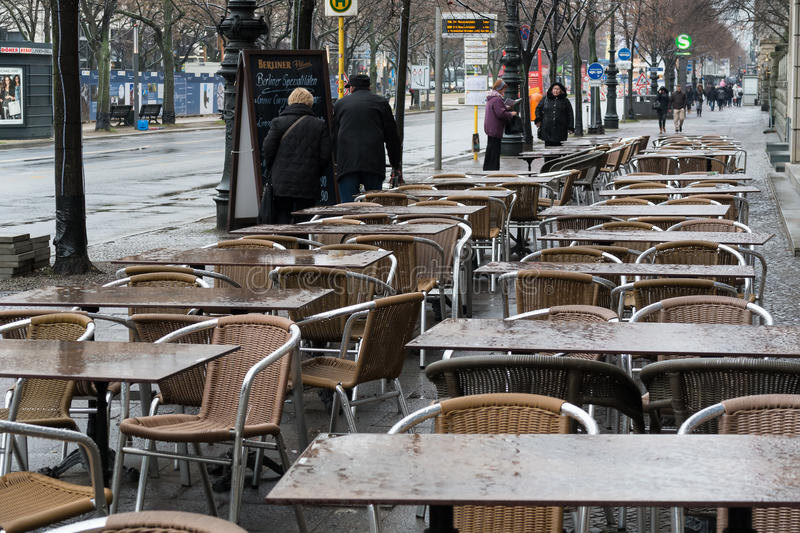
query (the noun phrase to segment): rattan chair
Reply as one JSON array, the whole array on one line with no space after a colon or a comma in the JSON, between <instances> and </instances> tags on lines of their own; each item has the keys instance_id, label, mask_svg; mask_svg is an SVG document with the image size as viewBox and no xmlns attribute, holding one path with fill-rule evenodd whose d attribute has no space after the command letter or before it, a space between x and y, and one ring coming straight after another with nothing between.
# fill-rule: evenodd
<instances>
[{"instance_id":1,"label":"rattan chair","mask_svg":"<svg viewBox=\"0 0 800 533\"><path fill-rule=\"evenodd\" d=\"M294 236L285 235L263 234L253 235L246 235L240 238L243 239L252 239L265 240L276 243L282 246L286 249L299 249L303 247L310 248L321 246L323 244L317 241Z\"/></svg>"},{"instance_id":2,"label":"rattan chair","mask_svg":"<svg viewBox=\"0 0 800 533\"><path fill-rule=\"evenodd\" d=\"M698 219L690 219L678 222L666 229L669 231L681 231L720 232L752 233L752 229L748 226L737 221L726 219L704 218Z\"/></svg>"},{"instance_id":3,"label":"rattan chair","mask_svg":"<svg viewBox=\"0 0 800 533\"><path fill-rule=\"evenodd\" d=\"M119 513L106 517L92 519L64 526L53 531L51 533L217 533L248 533L244 529L228 521L206 515L179 511L143 511L141 512Z\"/></svg>"},{"instance_id":4,"label":"rattan chair","mask_svg":"<svg viewBox=\"0 0 800 533\"><path fill-rule=\"evenodd\" d=\"M616 286L611 281L584 273L541 270L522 270L501 275L499 279L503 298L503 307L504 317L510 316L510 301L509 296L511 283L515 285L516 305L516 314L561 305L587 305L611 308L611 290Z\"/></svg>"},{"instance_id":5,"label":"rattan chair","mask_svg":"<svg viewBox=\"0 0 800 533\"><path fill-rule=\"evenodd\" d=\"M463 179L468 178L467 174L461 173L449 172L444 173L440 173L432 175L431 179L435 181L438 180Z\"/></svg>"},{"instance_id":6,"label":"rattan chair","mask_svg":"<svg viewBox=\"0 0 800 533\"><path fill-rule=\"evenodd\" d=\"M673 157L639 155L634 158L634 160L637 171L651 172L666 175L673 175L678 174L678 164L677 159Z\"/></svg>"},{"instance_id":7,"label":"rattan chair","mask_svg":"<svg viewBox=\"0 0 800 533\"><path fill-rule=\"evenodd\" d=\"M134 275L126 278L118 279L103 285L103 287L115 287L119 286L140 287L154 287L209 288L209 286L203 279L192 274L187 274L174 272L153 272L151 273ZM155 308L144 307L142 308L129 308L128 311L129 316L141 313L163 313L186 314L190 312L190 309L172 308Z\"/></svg>"},{"instance_id":8,"label":"rattan chair","mask_svg":"<svg viewBox=\"0 0 800 533\"><path fill-rule=\"evenodd\" d=\"M347 219L360 221L366 224L389 224L393 222L393 217L386 213L368 213L366 214L354 214L344 215L343 218Z\"/></svg>"},{"instance_id":9,"label":"rattan chair","mask_svg":"<svg viewBox=\"0 0 800 533\"><path fill-rule=\"evenodd\" d=\"M395 434L408 431L417 425L435 417L435 432L455 434L563 434L571 432L571 421L578 422L588 435L595 435L599 432L596 422L581 408L559 399L532 394L497 394L475 395L445 400L412 413L393 426L388 433ZM492 533L521 532L562 533L564 508L557 507L506 506L453 506L454 527L461 533ZM588 508L580 507L575 532L588 533ZM370 506L368 512L371 522L371 531L381 531L376 506Z\"/></svg>"},{"instance_id":10,"label":"rattan chair","mask_svg":"<svg viewBox=\"0 0 800 533\"><path fill-rule=\"evenodd\" d=\"M311 236L315 242L319 242L322 246L327 245L344 243L342 242L350 235L345 232L341 233L331 234L326 233L320 234L312 234ZM349 218L338 217L320 219L307 223L342 226L344 231L348 225L360 225L365 223L361 221Z\"/></svg>"},{"instance_id":11,"label":"rattan chair","mask_svg":"<svg viewBox=\"0 0 800 533\"><path fill-rule=\"evenodd\" d=\"M671 408L678 427L696 413L721 401L750 395L777 394L800 394L800 363L752 358L685 358L662 361L651 364L642 369L640 377L648 392L648 403ZM716 433L718 428L716 420L712 420L695 428L695 432L706 433ZM651 408L651 431L658 432L661 426L658 410Z\"/></svg>"},{"instance_id":12,"label":"rattan chair","mask_svg":"<svg viewBox=\"0 0 800 533\"><path fill-rule=\"evenodd\" d=\"M749 223L749 202L743 196L727 194L701 194L688 196L687 198L703 198L715 201L722 205L728 205L730 208L725 216L728 219L738 221L744 224Z\"/></svg>"},{"instance_id":13,"label":"rattan chair","mask_svg":"<svg viewBox=\"0 0 800 533\"><path fill-rule=\"evenodd\" d=\"M416 197L400 192L369 192L356 198L356 201L361 201L373 203L377 203L383 206L406 206L418 199Z\"/></svg>"},{"instance_id":14,"label":"rattan chair","mask_svg":"<svg viewBox=\"0 0 800 533\"><path fill-rule=\"evenodd\" d=\"M206 277L211 278L235 287L241 286L233 280L217 272L193 268L186 266L164 265L131 265L126 267L118 269L115 274L116 279L126 278L137 275L161 272L179 273L191 275L202 278Z\"/></svg>"},{"instance_id":15,"label":"rattan chair","mask_svg":"<svg viewBox=\"0 0 800 533\"><path fill-rule=\"evenodd\" d=\"M621 197L619 198L613 198L596 202L591 206L601 206L606 205L610 206L629 205L654 205L654 203L648 200L643 198L627 197Z\"/></svg>"},{"instance_id":16,"label":"rattan chair","mask_svg":"<svg viewBox=\"0 0 800 533\"><path fill-rule=\"evenodd\" d=\"M584 230L594 226L607 222L623 220L619 218L599 215L590 215L586 216L564 216L548 218L539 223L539 233L541 237L559 230L571 230L575 231ZM543 240L542 247L547 248L562 246L562 241Z\"/></svg>"},{"instance_id":17,"label":"rattan chair","mask_svg":"<svg viewBox=\"0 0 800 533\"><path fill-rule=\"evenodd\" d=\"M17 380L12 396L6 398L6 406L0 410L0 420L18 421L38 426L78 430L76 423L70 416L69 410L75 390L75 381L52 379L30 378ZM84 314L61 312L52 312L46 314L17 310L3 313L2 319L9 320L14 317L23 319L5 323L0 328L0 335L4 338L24 338L32 340L54 340L85 341L93 338L95 326L92 320ZM3 438L2 450L3 454L0 461L0 475L10 472L12 454L14 450L22 468L27 468L27 446L24 442L18 443L6 434Z\"/></svg>"},{"instance_id":18,"label":"rattan chair","mask_svg":"<svg viewBox=\"0 0 800 533\"><path fill-rule=\"evenodd\" d=\"M610 322L619 322L618 315L609 309L595 306L577 305L564 305L549 308L536 310L508 317L504 320L510 321L519 320L541 320L555 322L579 322L583 323ZM569 353L567 357L594 360L601 360L605 355L597 353ZM443 358L448 358L452 356L452 351L448 351ZM550 354L552 355L565 355L567 354Z\"/></svg>"},{"instance_id":19,"label":"rattan chair","mask_svg":"<svg viewBox=\"0 0 800 533\"><path fill-rule=\"evenodd\" d=\"M600 263L604 262L623 263L620 259L606 252L591 247L575 246L566 247L550 248L531 253L521 259L524 262L544 262L567 263Z\"/></svg>"},{"instance_id":20,"label":"rattan chair","mask_svg":"<svg viewBox=\"0 0 800 533\"><path fill-rule=\"evenodd\" d=\"M678 430L679 435L691 434L700 426L710 420L719 419L718 429L720 434L749 435L773 435L789 437L800 437L800 395L790 394L768 394L762 395L746 396L724 400L699 411L687 419ZM792 508L754 508L752 518L752 527L759 532L768 533L800 533L800 510ZM683 532L683 508L672 508L672 523L673 531ZM717 508L717 532L722 533L728 526L728 508Z\"/></svg>"},{"instance_id":21,"label":"rattan chair","mask_svg":"<svg viewBox=\"0 0 800 533\"><path fill-rule=\"evenodd\" d=\"M686 278L657 278L638 281L618 286L612 292L612 298L618 301L618 314L622 315L625 308L629 306L633 315L638 310L665 299L684 296L707 295L714 296L718 295L734 297L738 297L737 289L729 285L708 279ZM643 317L639 317L639 321L658 322L656 315L649 315ZM632 302L628 301L628 295L632 295Z\"/></svg>"},{"instance_id":22,"label":"rattan chair","mask_svg":"<svg viewBox=\"0 0 800 533\"><path fill-rule=\"evenodd\" d=\"M529 241L528 232L532 232L531 239L535 251L537 245L535 237L535 230L539 222L539 218L537 215L539 208L540 185L536 184L511 182L502 183L502 187L514 191L516 199L510 212L509 219L510 223L509 232L512 227L517 229L516 240L521 241L525 244Z\"/></svg>"},{"instance_id":23,"label":"rattan chair","mask_svg":"<svg viewBox=\"0 0 800 533\"><path fill-rule=\"evenodd\" d=\"M426 375L436 388L438 400L471 395L506 392L513 393L539 394L559 398L579 406L597 406L610 408L630 418L634 432L641 433L645 431L641 392L637 384L618 367L608 363L572 357L555 357L547 355L528 354L524 355L485 355L456 357L431 363L426 369Z\"/></svg>"},{"instance_id":24,"label":"rattan chair","mask_svg":"<svg viewBox=\"0 0 800 533\"><path fill-rule=\"evenodd\" d=\"M730 324L751 325L756 317L761 325L773 325L773 319L770 313L763 308L744 299L726 296L698 295L668 298L641 308L631 317L632 322L650 321L678 323Z\"/></svg>"},{"instance_id":25,"label":"rattan chair","mask_svg":"<svg viewBox=\"0 0 800 533\"><path fill-rule=\"evenodd\" d=\"M12 436L17 435L24 438L39 438L76 443L83 451L88 460L91 482L91 486L83 486L58 480L39 473L24 471L8 473L0 477L0 530L6 533L15 533L34 530L87 513L95 511L106 514L108 510L106 504L112 500L111 490L104 489L100 454L98 448L91 438L76 431L61 428L47 427L0 420L0 433Z\"/></svg>"},{"instance_id":26,"label":"rattan chair","mask_svg":"<svg viewBox=\"0 0 800 533\"><path fill-rule=\"evenodd\" d=\"M657 227L662 230L668 230L668 228L681 221L687 220L687 217L679 216L674 217L666 216L644 216L642 217L633 217L628 219L628 221L644 222Z\"/></svg>"},{"instance_id":27,"label":"rattan chair","mask_svg":"<svg viewBox=\"0 0 800 533\"><path fill-rule=\"evenodd\" d=\"M619 231L664 231L656 225L645 222L626 220L628 221L620 221L608 222L588 228L588 230ZM613 241L610 245L625 247L631 250L635 250L641 253L651 247L651 243L647 242Z\"/></svg>"},{"instance_id":28,"label":"rattan chair","mask_svg":"<svg viewBox=\"0 0 800 533\"><path fill-rule=\"evenodd\" d=\"M331 416L330 432L335 432L340 401L350 432L357 432L355 417L351 407L365 403L395 397L404 416L408 414L408 408L399 380L406 354L405 345L412 337L423 300L423 293L409 293L376 300L358 305L312 316L299 323L302 328L318 321L327 321L345 315L347 320L342 338L343 347L351 335L350 329L357 320L365 319L364 332L355 362L345 358L346 353L344 348L338 357L321 356L302 362L303 385L335 391ZM378 380L390 380L395 390L386 394L350 401L345 389L352 389L361 384Z\"/></svg>"},{"instance_id":29,"label":"rattan chair","mask_svg":"<svg viewBox=\"0 0 800 533\"><path fill-rule=\"evenodd\" d=\"M472 229L472 250L490 250L491 261L496 261L502 258L508 258L509 252L509 247L506 224L507 220L507 205L501 200L478 195L462 194L448 197L448 200L469 206L479 206L485 208L467 217ZM477 252L476 256L480 265L481 254Z\"/></svg>"},{"instance_id":30,"label":"rattan chair","mask_svg":"<svg viewBox=\"0 0 800 533\"><path fill-rule=\"evenodd\" d=\"M122 386L123 409L114 467L113 492L118 495L125 455L143 455L135 510L141 510L148 478L150 454L156 451L156 441L193 444L194 456L158 450L158 456L193 461L201 458L200 443L233 443L232 460L219 459L219 464L231 464L232 473L229 520L236 522L239 516L244 478L243 456L248 448L257 447L256 465L260 465L266 436L272 436L285 469L290 465L281 433L280 421L289 378L291 359L299 345L300 329L288 319L272 316L250 314L224 317L185 327L163 338L159 342L170 342L203 329L213 329L212 343L217 344L237 344L241 348L208 364L202 403L199 414L170 414L127 419L126 398L129 393L127 384ZM204 462L199 462L207 502L212 514L216 514L212 491ZM124 446L128 436L147 440L146 449ZM300 530L307 530L300 507L294 506Z\"/></svg>"},{"instance_id":31,"label":"rattan chair","mask_svg":"<svg viewBox=\"0 0 800 533\"><path fill-rule=\"evenodd\" d=\"M570 170L563 178L563 183L561 186L561 192L558 198L539 197L539 207L543 209L556 206L561 206L566 205L573 200L573 189L576 182L584 177L588 170L588 168ZM540 189L548 190L549 188L545 185L540 185Z\"/></svg>"},{"instance_id":32,"label":"rattan chair","mask_svg":"<svg viewBox=\"0 0 800 533\"><path fill-rule=\"evenodd\" d=\"M694 155L688 156L678 156L677 159L680 173L698 171L726 173L727 168L726 162L720 160L713 157L707 156Z\"/></svg>"},{"instance_id":33,"label":"rattan chair","mask_svg":"<svg viewBox=\"0 0 800 533\"><path fill-rule=\"evenodd\" d=\"M237 282L242 287L252 290L269 289L268 280L269 267L263 266L219 265L215 265L214 270ZM279 250L285 249L282 245L268 241L257 239L238 239L234 240L221 241L211 246L218 248L245 248L260 249L271 248Z\"/></svg>"}]
</instances>

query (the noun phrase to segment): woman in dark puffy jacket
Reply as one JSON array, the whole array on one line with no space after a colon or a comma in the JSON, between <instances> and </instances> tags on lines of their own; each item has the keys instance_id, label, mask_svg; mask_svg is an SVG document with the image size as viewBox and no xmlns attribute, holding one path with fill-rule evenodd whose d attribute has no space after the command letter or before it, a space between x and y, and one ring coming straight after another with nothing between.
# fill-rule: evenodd
<instances>
[{"instance_id":1,"label":"woman in dark puffy jacket","mask_svg":"<svg viewBox=\"0 0 800 533\"><path fill-rule=\"evenodd\" d=\"M315 116L312 110L313 97L309 91L303 88L297 88L289 96L286 108L271 122L269 131L263 143L262 154L270 174L273 188L273 222L277 224L293 223L291 212L316 205L321 195L320 179L328 164L331 153L330 135L326 123Z\"/></svg>"},{"instance_id":2,"label":"woman in dark puffy jacket","mask_svg":"<svg viewBox=\"0 0 800 533\"><path fill-rule=\"evenodd\" d=\"M545 97L538 104L535 111L535 123L538 129L537 135L544 141L546 146L560 146L563 141L567 139L568 132L574 133L574 118L572 106L568 99L564 86L556 81L548 90Z\"/></svg>"},{"instance_id":3,"label":"woman in dark puffy jacket","mask_svg":"<svg viewBox=\"0 0 800 533\"><path fill-rule=\"evenodd\" d=\"M659 133L661 134L666 133L665 127L668 110L670 104L668 92L664 86L659 88L654 104L654 108L657 112L659 127Z\"/></svg>"}]
</instances>

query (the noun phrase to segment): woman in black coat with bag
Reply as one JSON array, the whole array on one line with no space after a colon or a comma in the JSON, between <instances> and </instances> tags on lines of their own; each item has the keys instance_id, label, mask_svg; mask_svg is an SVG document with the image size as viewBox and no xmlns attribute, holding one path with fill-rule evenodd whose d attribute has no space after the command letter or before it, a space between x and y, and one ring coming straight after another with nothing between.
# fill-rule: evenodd
<instances>
[{"instance_id":1,"label":"woman in black coat with bag","mask_svg":"<svg viewBox=\"0 0 800 533\"><path fill-rule=\"evenodd\" d=\"M266 164L267 176L272 186L272 198L271 213L263 213L265 206L263 201L259 216L259 222L282 224L298 222L292 218L291 212L314 206L318 203L321 193L320 179L330 161L331 147L328 127L322 119L316 117L312 111L313 97L309 91L303 88L297 88L289 96L286 108L271 122L269 131L263 143L262 154Z\"/></svg>"},{"instance_id":2,"label":"woman in black coat with bag","mask_svg":"<svg viewBox=\"0 0 800 533\"><path fill-rule=\"evenodd\" d=\"M537 136L545 142L545 146L559 146L568 138L568 132L574 133L574 118L572 106L567 96L564 86L558 82L554 82L548 90L545 97L538 104L535 111L535 123L538 129Z\"/></svg>"},{"instance_id":3,"label":"woman in black coat with bag","mask_svg":"<svg viewBox=\"0 0 800 533\"><path fill-rule=\"evenodd\" d=\"M665 127L669 104L669 96L665 87L661 86L659 89L654 102L654 108L658 115L659 129L659 133L666 133Z\"/></svg>"}]
</instances>

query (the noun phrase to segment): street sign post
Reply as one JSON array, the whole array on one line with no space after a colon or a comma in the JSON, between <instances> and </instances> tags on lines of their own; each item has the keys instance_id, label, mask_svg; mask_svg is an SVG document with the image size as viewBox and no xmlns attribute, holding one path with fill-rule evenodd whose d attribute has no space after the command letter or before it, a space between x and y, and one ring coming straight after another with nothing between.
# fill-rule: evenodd
<instances>
[{"instance_id":1,"label":"street sign post","mask_svg":"<svg viewBox=\"0 0 800 533\"><path fill-rule=\"evenodd\" d=\"M586 68L587 75L590 80L599 80L603 77L604 71L604 66L600 63L596 62L591 64Z\"/></svg>"},{"instance_id":2,"label":"street sign post","mask_svg":"<svg viewBox=\"0 0 800 533\"><path fill-rule=\"evenodd\" d=\"M344 38L344 17L357 16L358 8L357 0L325 0L325 16L338 16L338 75L337 92L338 98L344 97L344 49L345 45Z\"/></svg>"},{"instance_id":3,"label":"street sign post","mask_svg":"<svg viewBox=\"0 0 800 533\"><path fill-rule=\"evenodd\" d=\"M497 18L497 14L459 13L446 13L442 15L442 37L448 38L479 37L488 39L495 37L496 33Z\"/></svg>"},{"instance_id":4,"label":"street sign post","mask_svg":"<svg viewBox=\"0 0 800 533\"><path fill-rule=\"evenodd\" d=\"M429 81L430 71L428 65L411 65L411 73L410 88L416 90L430 90Z\"/></svg>"},{"instance_id":5,"label":"street sign post","mask_svg":"<svg viewBox=\"0 0 800 533\"><path fill-rule=\"evenodd\" d=\"M618 69L623 70L628 70L631 68L632 54L630 48L622 47L617 52L617 65Z\"/></svg>"},{"instance_id":6,"label":"street sign post","mask_svg":"<svg viewBox=\"0 0 800 533\"><path fill-rule=\"evenodd\" d=\"M482 39L464 38L464 57L465 65L488 65L488 40Z\"/></svg>"}]
</instances>

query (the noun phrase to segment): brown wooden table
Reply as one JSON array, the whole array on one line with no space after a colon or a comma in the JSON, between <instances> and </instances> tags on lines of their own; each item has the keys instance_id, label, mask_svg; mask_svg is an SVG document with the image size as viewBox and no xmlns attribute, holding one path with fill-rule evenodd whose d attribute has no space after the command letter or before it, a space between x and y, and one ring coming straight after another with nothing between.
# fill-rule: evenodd
<instances>
[{"instance_id":1,"label":"brown wooden table","mask_svg":"<svg viewBox=\"0 0 800 533\"><path fill-rule=\"evenodd\" d=\"M521 270L541 270L585 273L593 275L610 276L645 276L668 277L721 277L754 278L756 273L751 265L706 265L614 263L570 263L528 262L514 261L512 262L491 262L482 266L475 270L475 274L489 274L500 275Z\"/></svg>"},{"instance_id":2,"label":"brown wooden table","mask_svg":"<svg viewBox=\"0 0 800 533\"><path fill-rule=\"evenodd\" d=\"M738 194L755 193L760 192L759 188L751 186L732 186L728 187L722 186L717 187L691 187L669 188L637 189L601 190L598 195L605 197L617 197L647 195L684 195L707 194Z\"/></svg>"},{"instance_id":3,"label":"brown wooden table","mask_svg":"<svg viewBox=\"0 0 800 533\"><path fill-rule=\"evenodd\" d=\"M109 474L108 431L108 421L106 417L106 394L108 383L114 381L129 383L155 383L183 371L208 362L239 349L233 345L205 345L168 343L162 344L118 342L84 341L12 340L0 339L0 377L84 380L92 381L97 389L96 402L97 411L89 432L99 447L106 482ZM18 407L19 395L14 395L10 412L15 413Z\"/></svg>"},{"instance_id":4,"label":"brown wooden table","mask_svg":"<svg viewBox=\"0 0 800 533\"><path fill-rule=\"evenodd\" d=\"M558 231L538 237L539 240L549 241L632 242L644 242L659 243L692 240L698 240L709 241L723 244L746 245L763 245L775 235L770 233L718 232L672 231L649 231L645 230L639 231L634 230L628 231L594 230L558 230Z\"/></svg>"},{"instance_id":5,"label":"brown wooden table","mask_svg":"<svg viewBox=\"0 0 800 533\"><path fill-rule=\"evenodd\" d=\"M335 205L331 206L318 206L294 212L292 214L298 216L340 216L349 215L383 213L391 215L403 215L407 214L426 215L434 216L439 215L449 215L462 216L476 213L483 209L483 206L374 206L364 205L338 206Z\"/></svg>"},{"instance_id":6,"label":"brown wooden table","mask_svg":"<svg viewBox=\"0 0 800 533\"><path fill-rule=\"evenodd\" d=\"M387 256L391 252L381 251L326 251L289 249L291 250L222 248L204 248L185 250L166 249L162 248L110 261L116 264L173 264L251 266L310 266L359 269L364 268Z\"/></svg>"},{"instance_id":7,"label":"brown wooden table","mask_svg":"<svg viewBox=\"0 0 800 533\"><path fill-rule=\"evenodd\" d=\"M430 236L439 234L451 228L453 224L405 224L401 225L393 224L371 224L349 225L345 226L332 224L325 224L318 222L310 222L298 224L271 224L259 225L233 230L231 234L244 235L266 234L293 235L333 234L366 235L373 234L404 235L411 234L421 236Z\"/></svg>"},{"instance_id":8,"label":"brown wooden table","mask_svg":"<svg viewBox=\"0 0 800 533\"><path fill-rule=\"evenodd\" d=\"M717 356L744 357L800 357L800 326L752 326L705 324L652 323L590 323L487 319L446 319L420 335L406 345L411 349L484 350L528 353L539 352L593 353L616 354Z\"/></svg>"},{"instance_id":9,"label":"brown wooden table","mask_svg":"<svg viewBox=\"0 0 800 533\"><path fill-rule=\"evenodd\" d=\"M707 174L691 174L669 175L660 174L650 175L622 175L613 179L614 182L623 180L628 181L632 180L645 182L650 181L668 181L685 182L689 183L698 181L723 179L727 180L748 181L755 179L744 174L727 174L709 173Z\"/></svg>"},{"instance_id":10,"label":"brown wooden table","mask_svg":"<svg viewBox=\"0 0 800 533\"><path fill-rule=\"evenodd\" d=\"M724 216L730 207L726 205L620 205L579 206L569 205L571 206L558 206L545 209L539 216L543 217L593 215L620 217L661 216L678 216L710 218Z\"/></svg>"},{"instance_id":11,"label":"brown wooden table","mask_svg":"<svg viewBox=\"0 0 800 533\"><path fill-rule=\"evenodd\" d=\"M229 313L235 311L253 312L257 313L281 310L297 310L323 297L332 291L328 289L280 289L274 288L263 291L254 291L244 288L226 287L204 288L136 286L124 287L47 287L16 293L0 299L0 306L75 306L83 308L116 307L183 308L198 308L206 312L221 313Z\"/></svg>"},{"instance_id":12,"label":"brown wooden table","mask_svg":"<svg viewBox=\"0 0 800 533\"><path fill-rule=\"evenodd\" d=\"M317 437L265 498L270 504L349 505L385 504L390 505L431 504L431 531L452 531L452 511L441 506L464 505L606 506L637 507L800 507L800 478L794 474L800 466L800 438L740 435L593 435L363 434L336 436L323 434ZM731 531L740 531L741 522L731 521ZM610 458L625 458L624 468Z\"/></svg>"}]
</instances>

